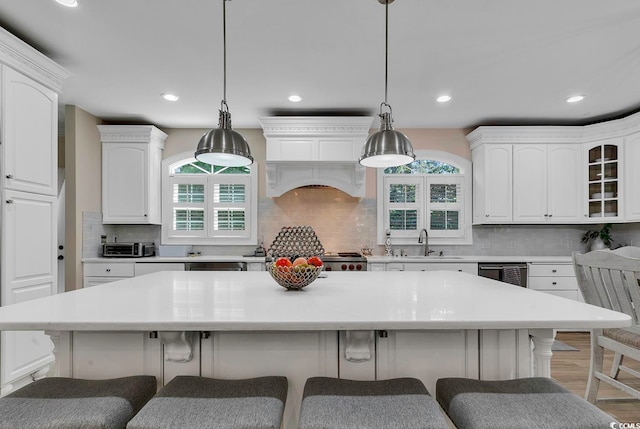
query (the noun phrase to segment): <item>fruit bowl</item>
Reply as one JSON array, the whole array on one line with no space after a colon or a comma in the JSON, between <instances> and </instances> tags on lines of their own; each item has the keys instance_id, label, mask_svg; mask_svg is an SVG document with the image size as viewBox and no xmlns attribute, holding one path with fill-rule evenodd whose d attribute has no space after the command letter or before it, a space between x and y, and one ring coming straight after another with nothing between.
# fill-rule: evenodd
<instances>
[{"instance_id":1,"label":"fruit bowl","mask_svg":"<svg viewBox=\"0 0 640 429\"><path fill-rule=\"evenodd\" d=\"M281 286L290 290L299 290L312 283L322 271L322 266L317 267L312 265L288 266L278 266L274 263L267 263L267 270L275 281Z\"/></svg>"}]
</instances>

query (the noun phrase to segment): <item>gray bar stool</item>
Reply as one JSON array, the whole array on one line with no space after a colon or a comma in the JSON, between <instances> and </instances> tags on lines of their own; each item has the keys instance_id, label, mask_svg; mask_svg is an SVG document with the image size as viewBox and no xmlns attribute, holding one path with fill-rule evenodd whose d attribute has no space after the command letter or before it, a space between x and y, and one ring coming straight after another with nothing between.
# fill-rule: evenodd
<instances>
[{"instance_id":1,"label":"gray bar stool","mask_svg":"<svg viewBox=\"0 0 640 429\"><path fill-rule=\"evenodd\" d=\"M374 381L361 381L322 377L315 377L307 380L304 389L299 421L298 429L318 429L322 428L345 429L398 429L402 428L421 429L444 429L449 427L437 403L430 395L422 382L413 378L402 378Z\"/></svg>"},{"instance_id":2,"label":"gray bar stool","mask_svg":"<svg viewBox=\"0 0 640 429\"><path fill-rule=\"evenodd\" d=\"M36 381L0 399L0 428L5 429L122 429L127 423L157 391L156 377L150 376L132 376L122 378L102 380L90 380L52 377Z\"/></svg>"},{"instance_id":3,"label":"gray bar stool","mask_svg":"<svg viewBox=\"0 0 640 429\"><path fill-rule=\"evenodd\" d=\"M127 425L127 429L170 429L181 428L198 429L202 428L217 429L232 429L236 428L255 429L280 428L287 394L288 384L286 377L273 376L239 380L226 380L192 376L177 376L162 388Z\"/></svg>"},{"instance_id":4,"label":"gray bar stool","mask_svg":"<svg viewBox=\"0 0 640 429\"><path fill-rule=\"evenodd\" d=\"M592 429L608 428L616 420L579 396L574 394L549 378L526 378L510 380L488 381L460 378L444 378L437 381L436 388L436 398L458 429L539 428L578 429Z\"/></svg>"}]
</instances>

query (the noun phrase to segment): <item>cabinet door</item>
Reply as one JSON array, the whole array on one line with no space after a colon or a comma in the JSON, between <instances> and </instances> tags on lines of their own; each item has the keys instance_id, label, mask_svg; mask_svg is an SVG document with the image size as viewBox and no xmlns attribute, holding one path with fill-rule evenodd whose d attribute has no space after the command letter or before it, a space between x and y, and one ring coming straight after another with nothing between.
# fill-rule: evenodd
<instances>
[{"instance_id":1,"label":"cabinet door","mask_svg":"<svg viewBox=\"0 0 640 429\"><path fill-rule=\"evenodd\" d=\"M2 284L1 305L7 305L53 295L57 289L56 238L57 229L56 222L56 197L5 190L1 206L3 214L2 233L2 269L1 274ZM2 385L35 371L53 360L52 344L42 331L6 331L2 334L2 342L0 347L1 381Z\"/></svg>"},{"instance_id":2,"label":"cabinet door","mask_svg":"<svg viewBox=\"0 0 640 429\"><path fill-rule=\"evenodd\" d=\"M548 145L548 214L549 223L573 223L582 221L582 149L579 145Z\"/></svg>"},{"instance_id":3,"label":"cabinet door","mask_svg":"<svg viewBox=\"0 0 640 429\"><path fill-rule=\"evenodd\" d=\"M475 149L472 154L472 159L474 164L473 175L473 186L474 202L473 213L474 223L503 223L512 221L512 145L494 144L488 144Z\"/></svg>"},{"instance_id":4,"label":"cabinet door","mask_svg":"<svg viewBox=\"0 0 640 429\"><path fill-rule=\"evenodd\" d=\"M148 223L148 196L147 192L148 180L148 144L110 143L103 145L103 158L102 162L103 174L103 223Z\"/></svg>"},{"instance_id":5,"label":"cabinet door","mask_svg":"<svg viewBox=\"0 0 640 429\"><path fill-rule=\"evenodd\" d=\"M640 133L635 133L625 138L625 156L624 160L625 164L625 185L624 189L625 203L625 220L630 221L636 221L640 220L640 186L640 159Z\"/></svg>"},{"instance_id":6,"label":"cabinet door","mask_svg":"<svg viewBox=\"0 0 640 429\"><path fill-rule=\"evenodd\" d=\"M543 223L548 221L549 214L547 204L547 145L514 145L513 150L513 222Z\"/></svg>"},{"instance_id":7,"label":"cabinet door","mask_svg":"<svg viewBox=\"0 0 640 429\"><path fill-rule=\"evenodd\" d=\"M385 336L376 335L376 378L380 380L408 376L415 377L421 380L430 392L435 392L435 386L437 379L445 377L462 377L479 379L479 357L478 332L473 330L454 330L424 331L414 330L412 331L388 331Z\"/></svg>"},{"instance_id":8,"label":"cabinet door","mask_svg":"<svg viewBox=\"0 0 640 429\"><path fill-rule=\"evenodd\" d=\"M3 188L48 195L57 195L57 105L58 97L56 93L6 66L2 66L2 106L0 110L3 114L2 131L2 143L3 153L2 160Z\"/></svg>"},{"instance_id":9,"label":"cabinet door","mask_svg":"<svg viewBox=\"0 0 640 429\"><path fill-rule=\"evenodd\" d=\"M586 167L584 193L586 200L585 209L583 215L586 222L601 223L622 219L623 211L623 200L624 190L622 161L624 158L623 153L622 138L614 138L591 143L585 145L585 163Z\"/></svg>"}]
</instances>

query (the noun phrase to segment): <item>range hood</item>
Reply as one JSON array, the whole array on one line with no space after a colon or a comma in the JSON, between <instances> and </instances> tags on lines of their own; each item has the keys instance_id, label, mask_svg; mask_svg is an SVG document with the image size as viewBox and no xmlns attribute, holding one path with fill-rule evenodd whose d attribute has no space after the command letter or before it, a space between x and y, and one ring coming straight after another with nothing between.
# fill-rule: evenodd
<instances>
[{"instance_id":1,"label":"range hood","mask_svg":"<svg viewBox=\"0 0 640 429\"><path fill-rule=\"evenodd\" d=\"M327 116L319 117L290 116L284 117L259 117L266 141L266 195L270 197L278 197L290 190L301 187L317 185L334 187L354 197L361 198L365 196L365 167L361 166L358 161L374 118L367 116L339 117Z\"/></svg>"}]
</instances>

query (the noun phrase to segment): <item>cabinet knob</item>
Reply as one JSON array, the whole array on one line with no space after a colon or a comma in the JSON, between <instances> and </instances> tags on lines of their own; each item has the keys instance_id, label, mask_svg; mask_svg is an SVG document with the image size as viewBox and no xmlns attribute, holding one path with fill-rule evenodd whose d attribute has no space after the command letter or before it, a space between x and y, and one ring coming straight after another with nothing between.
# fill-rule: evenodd
<instances>
[{"instance_id":1,"label":"cabinet knob","mask_svg":"<svg viewBox=\"0 0 640 429\"><path fill-rule=\"evenodd\" d=\"M489 216L489 214L487 214L484 216L488 218Z\"/></svg>"},{"instance_id":2,"label":"cabinet knob","mask_svg":"<svg viewBox=\"0 0 640 429\"><path fill-rule=\"evenodd\" d=\"M106 272L110 272L112 270L108 268L107 267Z\"/></svg>"},{"instance_id":3,"label":"cabinet knob","mask_svg":"<svg viewBox=\"0 0 640 429\"><path fill-rule=\"evenodd\" d=\"M7 174L6 177L8 179L13 179L13 175L11 174Z\"/></svg>"},{"instance_id":4,"label":"cabinet knob","mask_svg":"<svg viewBox=\"0 0 640 429\"><path fill-rule=\"evenodd\" d=\"M148 215L146 214L144 214L144 217L148 217Z\"/></svg>"},{"instance_id":5,"label":"cabinet knob","mask_svg":"<svg viewBox=\"0 0 640 429\"><path fill-rule=\"evenodd\" d=\"M13 200L11 199L7 199L6 202L8 204L13 204Z\"/></svg>"},{"instance_id":6,"label":"cabinet knob","mask_svg":"<svg viewBox=\"0 0 640 429\"><path fill-rule=\"evenodd\" d=\"M64 258L64 256L62 255L58 255L57 259L59 260L63 260Z\"/></svg>"},{"instance_id":7,"label":"cabinet knob","mask_svg":"<svg viewBox=\"0 0 640 429\"><path fill-rule=\"evenodd\" d=\"M554 215L550 214L547 216L551 217Z\"/></svg>"},{"instance_id":8,"label":"cabinet knob","mask_svg":"<svg viewBox=\"0 0 640 429\"><path fill-rule=\"evenodd\" d=\"M552 273L556 273L558 271L556 269L552 269Z\"/></svg>"},{"instance_id":9,"label":"cabinet knob","mask_svg":"<svg viewBox=\"0 0 640 429\"><path fill-rule=\"evenodd\" d=\"M544 217L548 217L549 215L548 214L544 214Z\"/></svg>"},{"instance_id":10,"label":"cabinet knob","mask_svg":"<svg viewBox=\"0 0 640 429\"><path fill-rule=\"evenodd\" d=\"M552 285L557 285L557 282L553 281L555 282L552 282Z\"/></svg>"}]
</instances>

